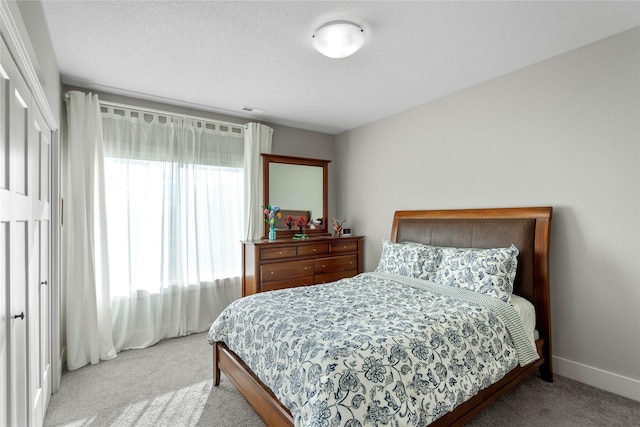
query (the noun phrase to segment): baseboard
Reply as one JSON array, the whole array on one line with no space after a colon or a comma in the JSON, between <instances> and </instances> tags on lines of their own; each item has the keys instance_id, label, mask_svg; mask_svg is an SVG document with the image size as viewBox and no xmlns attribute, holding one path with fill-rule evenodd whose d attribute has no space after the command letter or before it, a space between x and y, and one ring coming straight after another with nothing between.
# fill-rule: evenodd
<instances>
[{"instance_id":1,"label":"baseboard","mask_svg":"<svg viewBox=\"0 0 640 427\"><path fill-rule=\"evenodd\" d=\"M640 401L640 380L630 378L559 357L553 355L553 367L554 373L583 383L601 389L614 393L633 400Z\"/></svg>"}]
</instances>

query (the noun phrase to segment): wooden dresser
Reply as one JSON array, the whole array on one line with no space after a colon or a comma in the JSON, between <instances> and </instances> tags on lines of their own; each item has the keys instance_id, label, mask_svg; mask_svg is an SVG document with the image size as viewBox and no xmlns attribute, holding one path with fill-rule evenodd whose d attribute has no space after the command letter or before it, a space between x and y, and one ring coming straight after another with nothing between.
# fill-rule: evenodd
<instances>
[{"instance_id":1,"label":"wooden dresser","mask_svg":"<svg viewBox=\"0 0 640 427\"><path fill-rule=\"evenodd\" d=\"M248 241L242 242L243 252L242 296L246 296L260 292L299 286L326 283L353 276L363 272L363 259L362 252L363 236L340 237L322 236L301 240L285 239L272 241L264 240Z\"/></svg>"}]
</instances>

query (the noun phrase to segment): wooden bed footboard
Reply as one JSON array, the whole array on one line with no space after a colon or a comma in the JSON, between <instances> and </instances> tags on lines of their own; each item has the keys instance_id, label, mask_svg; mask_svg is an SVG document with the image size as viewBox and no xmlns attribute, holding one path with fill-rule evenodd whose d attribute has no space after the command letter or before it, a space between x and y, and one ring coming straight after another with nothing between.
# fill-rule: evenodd
<instances>
[{"instance_id":1,"label":"wooden bed footboard","mask_svg":"<svg viewBox=\"0 0 640 427\"><path fill-rule=\"evenodd\" d=\"M255 375L237 355L227 348L223 342L214 342L213 349L214 385L218 387L220 380L220 372L222 371L235 387L261 418L267 426L280 427L293 426L293 419L290 413L280 402L276 397Z\"/></svg>"}]
</instances>

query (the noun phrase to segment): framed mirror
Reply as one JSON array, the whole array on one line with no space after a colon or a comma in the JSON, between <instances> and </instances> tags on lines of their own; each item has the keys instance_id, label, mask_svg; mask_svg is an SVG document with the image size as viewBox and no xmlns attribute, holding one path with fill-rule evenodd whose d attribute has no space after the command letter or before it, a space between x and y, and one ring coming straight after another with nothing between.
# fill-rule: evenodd
<instances>
[{"instance_id":1,"label":"framed mirror","mask_svg":"<svg viewBox=\"0 0 640 427\"><path fill-rule=\"evenodd\" d=\"M298 232L297 219L301 216L305 218L306 226L304 230L309 236L316 235L328 234L328 165L331 160L326 160L278 155L272 154L262 154L263 160L263 190L264 204L276 205L281 208L282 217L276 221L277 237L291 237ZM268 237L269 226L265 221L263 236ZM294 221L286 221L288 217Z\"/></svg>"}]
</instances>

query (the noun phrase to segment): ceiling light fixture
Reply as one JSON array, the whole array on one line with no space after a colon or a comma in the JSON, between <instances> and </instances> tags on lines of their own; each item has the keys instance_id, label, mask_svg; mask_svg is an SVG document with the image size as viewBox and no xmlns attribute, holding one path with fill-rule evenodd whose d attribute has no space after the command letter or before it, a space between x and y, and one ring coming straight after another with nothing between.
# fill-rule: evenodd
<instances>
[{"instance_id":1,"label":"ceiling light fixture","mask_svg":"<svg viewBox=\"0 0 640 427\"><path fill-rule=\"evenodd\" d=\"M363 29L351 22L347 21L334 21L326 24L319 28L312 37L312 41L314 48L324 55L331 58L343 58L353 54L364 44L364 38Z\"/></svg>"}]
</instances>

